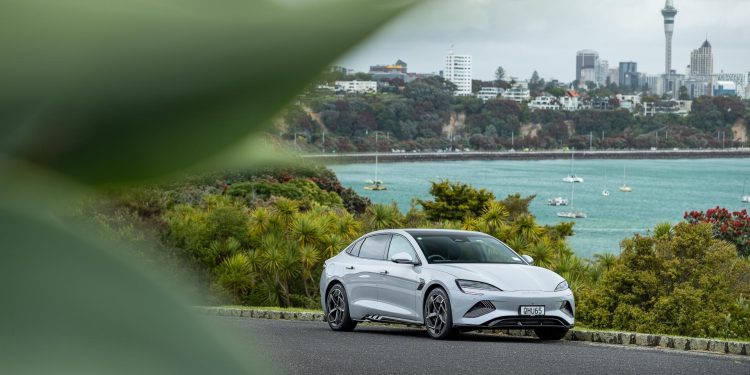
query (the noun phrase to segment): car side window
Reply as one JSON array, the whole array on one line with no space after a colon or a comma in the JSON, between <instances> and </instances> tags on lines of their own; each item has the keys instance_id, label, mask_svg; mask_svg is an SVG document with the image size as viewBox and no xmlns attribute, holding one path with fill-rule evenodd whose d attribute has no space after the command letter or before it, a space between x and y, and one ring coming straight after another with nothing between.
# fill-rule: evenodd
<instances>
[{"instance_id":1,"label":"car side window","mask_svg":"<svg viewBox=\"0 0 750 375\"><path fill-rule=\"evenodd\" d=\"M391 259L395 255L399 253L407 253L412 256L412 260L416 261L420 260L417 256L416 252L408 240L404 237L400 235L394 235L391 241L386 259Z\"/></svg>"},{"instance_id":2,"label":"car side window","mask_svg":"<svg viewBox=\"0 0 750 375\"><path fill-rule=\"evenodd\" d=\"M359 257L373 259L377 259L381 260L385 258L386 248L390 239L391 235L389 234L383 234L379 235L374 235L366 238L362 244L359 253Z\"/></svg>"},{"instance_id":3,"label":"car side window","mask_svg":"<svg viewBox=\"0 0 750 375\"><path fill-rule=\"evenodd\" d=\"M364 240L358 240L351 244L346 250L347 253L353 256L358 257L359 255L361 245L363 241Z\"/></svg>"}]
</instances>

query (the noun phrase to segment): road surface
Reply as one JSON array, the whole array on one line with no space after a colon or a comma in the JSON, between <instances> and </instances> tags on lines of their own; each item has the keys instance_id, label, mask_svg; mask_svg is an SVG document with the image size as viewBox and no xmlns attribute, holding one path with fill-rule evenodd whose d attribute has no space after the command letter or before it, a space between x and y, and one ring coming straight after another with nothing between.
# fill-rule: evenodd
<instances>
[{"instance_id":1,"label":"road surface","mask_svg":"<svg viewBox=\"0 0 750 375\"><path fill-rule=\"evenodd\" d=\"M276 363L282 373L303 374L490 374L737 374L750 374L750 357L679 351L659 348L649 348L566 341L544 342L534 339L466 333L451 341L437 341L429 338L424 330L398 327L359 326L352 332L332 332L324 322L287 321L224 317L218 318L239 335L250 349L262 343L264 357Z\"/></svg>"}]
</instances>

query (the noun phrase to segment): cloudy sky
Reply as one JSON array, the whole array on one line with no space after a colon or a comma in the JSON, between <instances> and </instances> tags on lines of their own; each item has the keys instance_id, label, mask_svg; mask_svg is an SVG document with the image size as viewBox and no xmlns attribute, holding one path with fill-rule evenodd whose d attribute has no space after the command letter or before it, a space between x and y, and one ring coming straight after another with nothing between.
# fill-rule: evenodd
<instances>
[{"instance_id":1,"label":"cloudy sky","mask_svg":"<svg viewBox=\"0 0 750 375\"><path fill-rule=\"evenodd\" d=\"M503 66L510 76L529 78L535 69L546 79L553 78L571 82L575 76L575 53L582 49L594 49L614 68L619 61L637 61L639 71L653 74L662 73L664 68L664 46L663 19L660 12L665 0L425 0L422 4L402 15L340 60L338 64L360 71L367 71L370 64L392 63L399 59L406 61L413 72L436 72L442 69L442 58L453 43L456 54L473 54L473 76L480 79L493 79L493 73L497 66ZM699 47L707 35L713 47L715 72L750 72L750 0L673 0L679 11L676 17L673 41L673 68L682 74L688 64L691 50Z\"/></svg>"}]
</instances>

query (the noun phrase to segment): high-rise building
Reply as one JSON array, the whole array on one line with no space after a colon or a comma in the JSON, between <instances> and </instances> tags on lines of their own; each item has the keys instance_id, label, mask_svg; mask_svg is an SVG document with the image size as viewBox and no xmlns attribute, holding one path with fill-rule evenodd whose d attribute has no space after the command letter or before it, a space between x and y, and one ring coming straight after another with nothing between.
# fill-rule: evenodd
<instances>
[{"instance_id":1,"label":"high-rise building","mask_svg":"<svg viewBox=\"0 0 750 375\"><path fill-rule=\"evenodd\" d=\"M628 61L630 62L619 62L619 82L620 87L626 88L630 90L637 90L640 88L639 79L640 75L639 75L636 62Z\"/></svg>"},{"instance_id":2,"label":"high-rise building","mask_svg":"<svg viewBox=\"0 0 750 375\"><path fill-rule=\"evenodd\" d=\"M713 57L711 43L706 39L703 44L699 48L692 51L691 54L690 75L695 77L702 76L711 76L713 73Z\"/></svg>"},{"instance_id":3,"label":"high-rise building","mask_svg":"<svg viewBox=\"0 0 750 375\"><path fill-rule=\"evenodd\" d=\"M609 73L609 66L607 60L600 60L596 68L597 75L596 76L596 83L602 87L606 86Z\"/></svg>"},{"instance_id":4,"label":"high-rise building","mask_svg":"<svg viewBox=\"0 0 750 375\"><path fill-rule=\"evenodd\" d=\"M717 81L725 81L734 82L736 86L737 96L740 96L741 98L745 98L745 88L748 87L748 73L724 73L723 71L716 75Z\"/></svg>"},{"instance_id":5,"label":"high-rise building","mask_svg":"<svg viewBox=\"0 0 750 375\"><path fill-rule=\"evenodd\" d=\"M587 69L591 69L593 72L593 79L588 79L591 81L596 81L596 70L599 64L599 57L598 52L591 50L582 50L577 52L576 59L576 80L579 81L579 84L584 84L586 80L582 80L581 74L582 70ZM588 77L585 78L591 78L591 73L587 72Z\"/></svg>"},{"instance_id":6,"label":"high-rise building","mask_svg":"<svg viewBox=\"0 0 750 375\"><path fill-rule=\"evenodd\" d=\"M616 85L619 85L619 68L610 68L609 71L609 77L610 83L612 83Z\"/></svg>"},{"instance_id":7,"label":"high-rise building","mask_svg":"<svg viewBox=\"0 0 750 375\"><path fill-rule=\"evenodd\" d=\"M666 41L665 56L665 75L671 75L672 45L672 37L674 29L674 20L678 10L674 7L673 0L666 0L665 7L661 10L664 20L664 29Z\"/></svg>"},{"instance_id":8,"label":"high-rise building","mask_svg":"<svg viewBox=\"0 0 750 375\"><path fill-rule=\"evenodd\" d=\"M457 88L453 95L460 96L468 96L472 95L472 55L460 55L454 54L452 48L445 57L445 69L443 72L443 77L457 86Z\"/></svg>"}]
</instances>

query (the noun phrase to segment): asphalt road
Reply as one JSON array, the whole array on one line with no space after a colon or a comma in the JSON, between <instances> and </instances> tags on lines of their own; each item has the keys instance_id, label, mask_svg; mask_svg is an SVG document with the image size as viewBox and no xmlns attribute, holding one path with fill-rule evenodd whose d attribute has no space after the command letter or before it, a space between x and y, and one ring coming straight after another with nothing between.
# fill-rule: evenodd
<instances>
[{"instance_id":1,"label":"asphalt road","mask_svg":"<svg viewBox=\"0 0 750 375\"><path fill-rule=\"evenodd\" d=\"M282 372L297 374L473 374L720 374L750 374L750 357L723 355L662 349L565 341L545 342L529 338L502 337L491 335L466 333L451 341L431 340L423 330L396 327L359 326L352 332L332 332L324 322L284 321L228 317L220 318L252 348L262 345L265 358L276 363Z\"/></svg>"}]
</instances>

